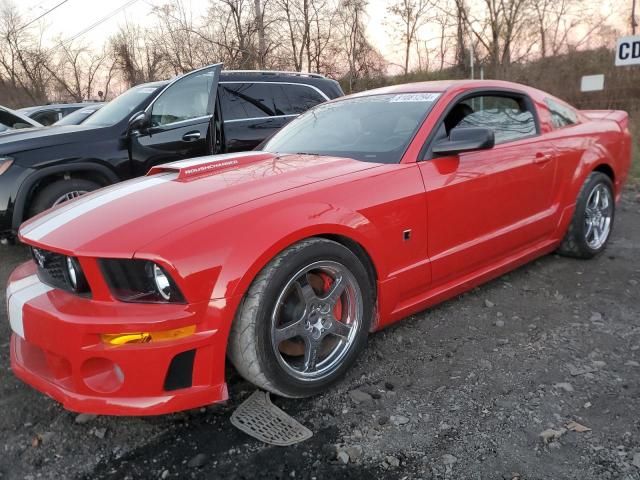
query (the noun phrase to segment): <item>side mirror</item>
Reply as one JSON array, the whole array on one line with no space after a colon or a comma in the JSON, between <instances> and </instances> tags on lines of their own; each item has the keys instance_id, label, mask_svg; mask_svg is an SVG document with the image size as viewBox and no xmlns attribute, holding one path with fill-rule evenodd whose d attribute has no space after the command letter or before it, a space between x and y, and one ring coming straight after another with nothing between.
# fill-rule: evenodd
<instances>
[{"instance_id":1,"label":"side mirror","mask_svg":"<svg viewBox=\"0 0 640 480\"><path fill-rule=\"evenodd\" d=\"M491 149L495 144L495 135L493 129L483 128L453 128L450 133L449 139L444 139L437 142L433 147L432 152L436 155L455 155L460 153L478 150Z\"/></svg>"},{"instance_id":2,"label":"side mirror","mask_svg":"<svg viewBox=\"0 0 640 480\"><path fill-rule=\"evenodd\" d=\"M141 130L147 127L149 123L149 119L146 112L142 111L136 113L130 118L128 126L129 131L136 130Z\"/></svg>"}]
</instances>

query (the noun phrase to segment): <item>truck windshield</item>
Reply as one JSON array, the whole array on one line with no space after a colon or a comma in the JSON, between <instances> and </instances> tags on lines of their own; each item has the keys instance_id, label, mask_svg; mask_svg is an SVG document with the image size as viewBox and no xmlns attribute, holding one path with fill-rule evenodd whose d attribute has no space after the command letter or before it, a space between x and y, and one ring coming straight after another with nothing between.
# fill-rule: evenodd
<instances>
[{"instance_id":1,"label":"truck windshield","mask_svg":"<svg viewBox=\"0 0 640 480\"><path fill-rule=\"evenodd\" d=\"M152 96L161 87L151 86L141 86L131 88L110 102L83 122L83 125L104 126L111 126L127 118L138 110L143 102Z\"/></svg>"},{"instance_id":2,"label":"truck windshield","mask_svg":"<svg viewBox=\"0 0 640 480\"><path fill-rule=\"evenodd\" d=\"M335 156L352 158L357 160L380 163L398 163L428 113L440 95L436 93L400 93L375 95L349 98L323 104L307 112L283 128L264 145L263 150L275 153L292 153Z\"/></svg>"}]
</instances>

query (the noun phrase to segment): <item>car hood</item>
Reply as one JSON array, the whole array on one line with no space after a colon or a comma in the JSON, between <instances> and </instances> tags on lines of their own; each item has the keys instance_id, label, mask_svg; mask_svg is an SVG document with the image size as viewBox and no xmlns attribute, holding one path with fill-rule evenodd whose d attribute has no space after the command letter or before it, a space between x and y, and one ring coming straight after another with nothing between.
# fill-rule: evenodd
<instances>
[{"instance_id":1,"label":"car hood","mask_svg":"<svg viewBox=\"0 0 640 480\"><path fill-rule=\"evenodd\" d=\"M26 222L20 229L20 238L29 244L71 255L124 258L133 256L138 249L152 241L192 222L239 205L284 191L323 181L362 170L374 168L381 165L344 158L304 155L279 155L263 152L247 152L243 154L219 155L172 163L153 168L147 176L118 184L95 192L46 212Z\"/></svg>"},{"instance_id":2,"label":"car hood","mask_svg":"<svg viewBox=\"0 0 640 480\"><path fill-rule=\"evenodd\" d=\"M25 151L34 150L47 147L87 141L89 137L92 137L91 133L100 127L77 125L71 125L67 126L58 126L27 128L8 131L0 135L0 154L9 155Z\"/></svg>"}]
</instances>

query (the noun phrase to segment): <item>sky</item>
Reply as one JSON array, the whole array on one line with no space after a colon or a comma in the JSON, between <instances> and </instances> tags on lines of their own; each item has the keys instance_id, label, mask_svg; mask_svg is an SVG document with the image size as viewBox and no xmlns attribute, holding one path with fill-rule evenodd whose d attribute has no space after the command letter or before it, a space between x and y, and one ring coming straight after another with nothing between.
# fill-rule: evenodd
<instances>
[{"instance_id":1,"label":"sky","mask_svg":"<svg viewBox=\"0 0 640 480\"><path fill-rule=\"evenodd\" d=\"M25 22L29 22L64 1L64 3L47 15L37 24L46 26L44 39L53 42L60 39L67 40L72 38L119 9L117 13L107 20L79 37L84 43L97 48L101 47L107 38L116 32L119 26L127 21L143 24L153 21L150 13L152 8L167 2L166 0L6 0L15 2L22 14ZM392 28L388 23L388 14L387 9L392 0L369 0L367 28L368 38L389 62L397 65L402 64L403 52L398 38L390 34ZM620 10L621 2L630 4L630 0L582 0L586 4L599 5L602 13ZM182 0L197 13L198 10L207 8L208 0ZM628 20L615 17L609 17L615 24L624 25ZM435 36L424 31L420 36L425 39Z\"/></svg>"},{"instance_id":2,"label":"sky","mask_svg":"<svg viewBox=\"0 0 640 480\"><path fill-rule=\"evenodd\" d=\"M45 16L46 22L46 36L51 41L60 37L65 40L71 38L105 17L115 10L133 1L133 3L119 12L111 18L80 37L93 46L101 46L105 39L117 31L119 25L127 20L144 24L153 6L159 6L167 0L67 0L64 4ZM388 35L388 28L384 23L387 6L390 0L370 0L369 11L368 34L379 50L386 56L395 57L394 41ZM36 18L61 2L63 0L14 0L25 20L29 21ZM186 0L194 10L207 8L208 0ZM399 58L391 58L392 61L400 61Z\"/></svg>"}]
</instances>

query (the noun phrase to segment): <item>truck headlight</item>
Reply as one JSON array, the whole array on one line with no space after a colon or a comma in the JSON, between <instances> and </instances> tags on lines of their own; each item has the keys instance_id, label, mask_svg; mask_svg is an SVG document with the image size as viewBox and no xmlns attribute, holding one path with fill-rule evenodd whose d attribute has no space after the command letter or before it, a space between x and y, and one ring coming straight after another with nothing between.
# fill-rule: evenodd
<instances>
[{"instance_id":1,"label":"truck headlight","mask_svg":"<svg viewBox=\"0 0 640 480\"><path fill-rule=\"evenodd\" d=\"M0 175L1 175L6 172L13 163L13 158L9 157L0 157Z\"/></svg>"}]
</instances>

